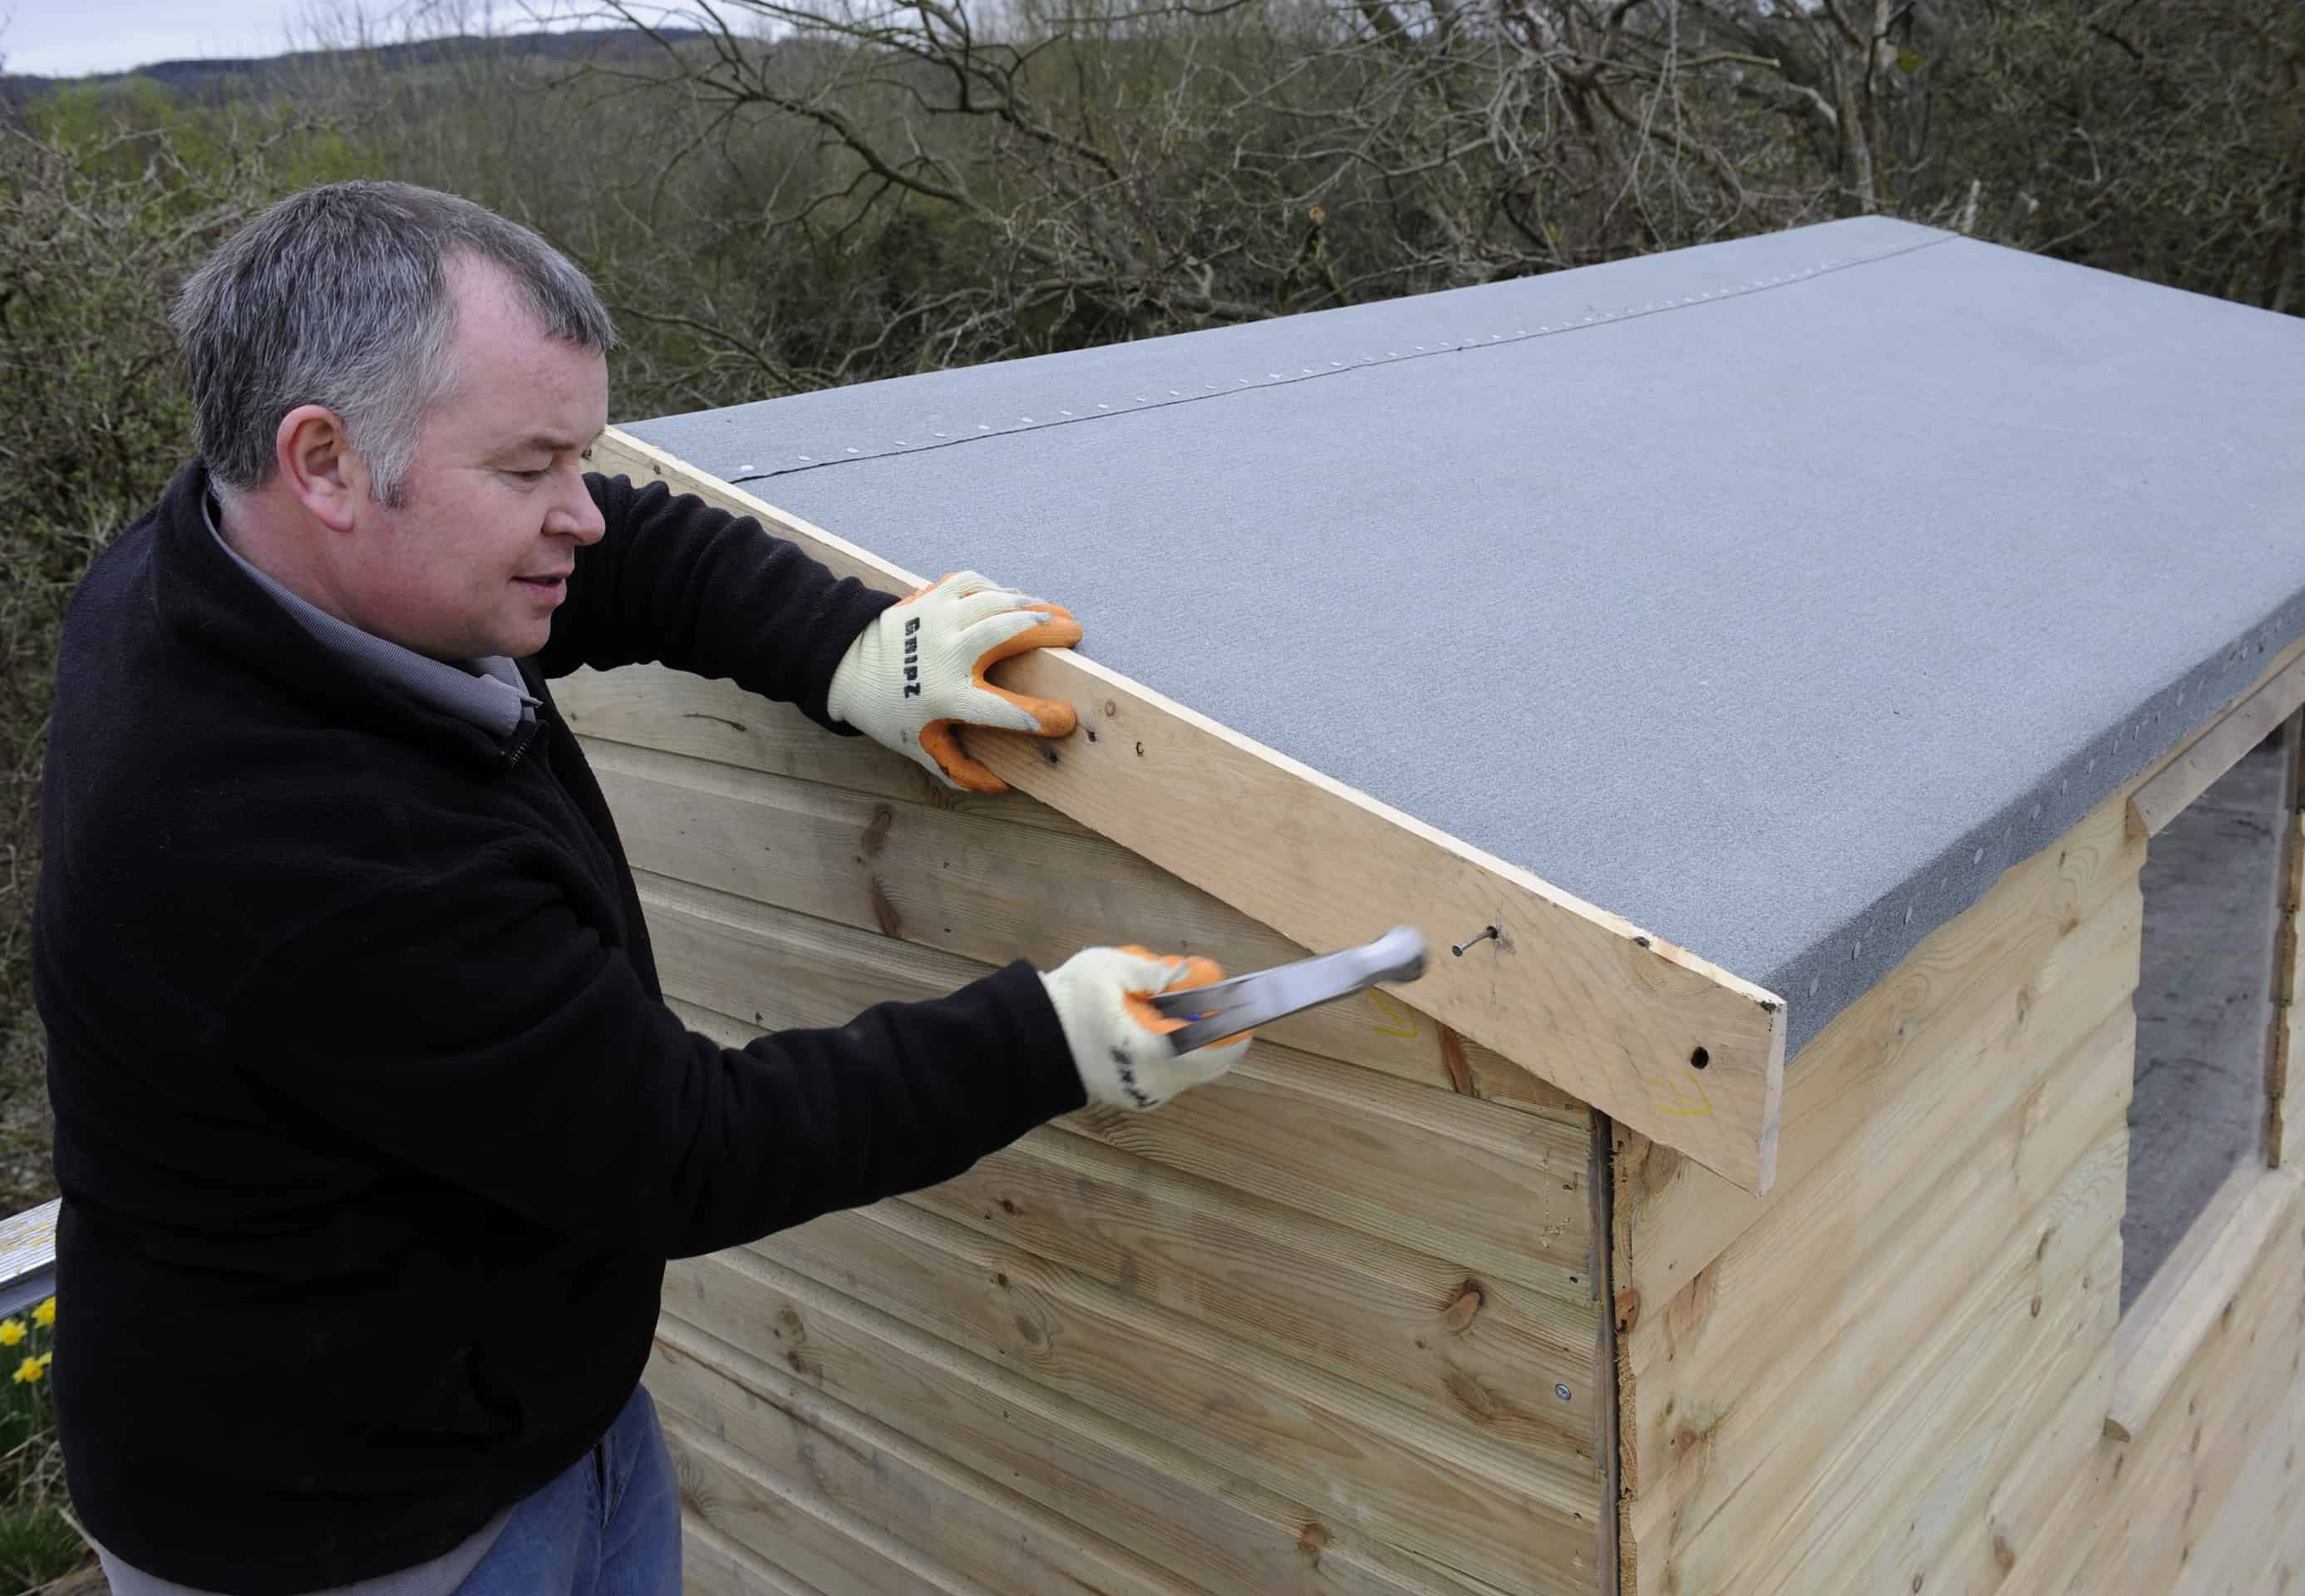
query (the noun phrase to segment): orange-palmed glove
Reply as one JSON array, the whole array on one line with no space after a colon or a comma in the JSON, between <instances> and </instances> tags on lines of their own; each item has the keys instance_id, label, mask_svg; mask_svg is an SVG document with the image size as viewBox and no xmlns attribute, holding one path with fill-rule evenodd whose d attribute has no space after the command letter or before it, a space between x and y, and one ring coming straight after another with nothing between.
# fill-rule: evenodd
<instances>
[{"instance_id":1,"label":"orange-palmed glove","mask_svg":"<svg viewBox=\"0 0 2305 1596\"><path fill-rule=\"evenodd\" d=\"M1248 1032L1182 1054L1176 1053L1169 1036L1187 1022L1162 1017L1147 1001L1155 993L1211 985L1223 978L1221 967L1204 956L1157 956L1138 946L1087 948L1042 977L1091 1102L1135 1109L1153 1108L1186 1089L1215 1079L1233 1067L1252 1040Z\"/></svg>"},{"instance_id":2,"label":"orange-palmed glove","mask_svg":"<svg viewBox=\"0 0 2305 1596\"><path fill-rule=\"evenodd\" d=\"M1036 648L1072 646L1083 632L1067 609L991 583L974 571L949 574L880 613L853 641L832 677L828 703L831 716L920 764L948 787L991 793L1006 792L1008 785L966 754L956 728L977 725L1056 738L1073 732L1076 715L1070 705L1015 693L988 683L984 673L994 663Z\"/></svg>"}]
</instances>

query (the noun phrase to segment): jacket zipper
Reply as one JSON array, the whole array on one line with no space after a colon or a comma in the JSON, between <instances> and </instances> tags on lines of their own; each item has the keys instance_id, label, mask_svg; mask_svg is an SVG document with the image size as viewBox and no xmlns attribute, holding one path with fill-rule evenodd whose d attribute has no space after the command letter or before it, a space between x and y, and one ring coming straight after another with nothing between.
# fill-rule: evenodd
<instances>
[{"instance_id":1,"label":"jacket zipper","mask_svg":"<svg viewBox=\"0 0 2305 1596\"><path fill-rule=\"evenodd\" d=\"M540 715L532 715L529 722L526 732L506 751L504 770L508 774L516 768L543 731L543 722Z\"/></svg>"}]
</instances>

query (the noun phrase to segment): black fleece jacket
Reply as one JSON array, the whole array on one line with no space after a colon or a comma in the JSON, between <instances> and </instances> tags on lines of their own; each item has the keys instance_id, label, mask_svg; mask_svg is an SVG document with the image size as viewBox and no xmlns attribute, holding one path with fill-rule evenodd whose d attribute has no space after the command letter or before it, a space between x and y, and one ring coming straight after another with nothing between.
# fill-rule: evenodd
<instances>
[{"instance_id":1,"label":"black fleece jacket","mask_svg":"<svg viewBox=\"0 0 2305 1596\"><path fill-rule=\"evenodd\" d=\"M664 1006L634 884L602 794L543 683L576 667L659 660L795 703L831 730L824 697L844 648L889 598L830 573L753 522L625 479L588 479L608 534L582 551L547 649L520 666L543 710L513 746L354 673L234 566L201 520L206 471L196 463L94 564L64 626L43 793L46 857L35 915L36 998L48 1029L58 1184L59 1346L52 1373L72 1496L91 1534L141 1570L204 1589L284 1596L412 1566L440 1553L583 1456L629 1396L650 1350L665 1259L707 1252L947 1177L1083 1099L1067 1045L1038 977L1021 961L938 1002L877 1006L840 1029L779 1033L732 1051L687 1031Z\"/></svg>"}]
</instances>

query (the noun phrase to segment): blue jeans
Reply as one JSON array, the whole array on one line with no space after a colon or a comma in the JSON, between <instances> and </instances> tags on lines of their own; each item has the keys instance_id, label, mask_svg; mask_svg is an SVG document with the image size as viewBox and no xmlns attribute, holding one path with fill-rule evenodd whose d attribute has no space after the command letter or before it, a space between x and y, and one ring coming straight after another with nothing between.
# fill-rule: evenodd
<instances>
[{"instance_id":1,"label":"blue jeans","mask_svg":"<svg viewBox=\"0 0 2305 1596\"><path fill-rule=\"evenodd\" d=\"M679 1488L652 1402L644 1388L638 1388L600 1442L572 1468L517 1505L488 1552L457 1588L456 1596L679 1596L681 1586L681 1521Z\"/></svg>"}]
</instances>

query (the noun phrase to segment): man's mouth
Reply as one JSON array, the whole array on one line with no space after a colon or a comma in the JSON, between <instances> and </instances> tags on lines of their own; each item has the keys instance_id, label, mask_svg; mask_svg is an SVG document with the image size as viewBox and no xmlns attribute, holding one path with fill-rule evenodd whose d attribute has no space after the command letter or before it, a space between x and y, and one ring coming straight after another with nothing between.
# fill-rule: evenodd
<instances>
[{"instance_id":1,"label":"man's mouth","mask_svg":"<svg viewBox=\"0 0 2305 1596\"><path fill-rule=\"evenodd\" d=\"M517 582L546 591L557 592L564 588L567 575L566 572L548 575L526 576L516 576L514 580Z\"/></svg>"}]
</instances>

